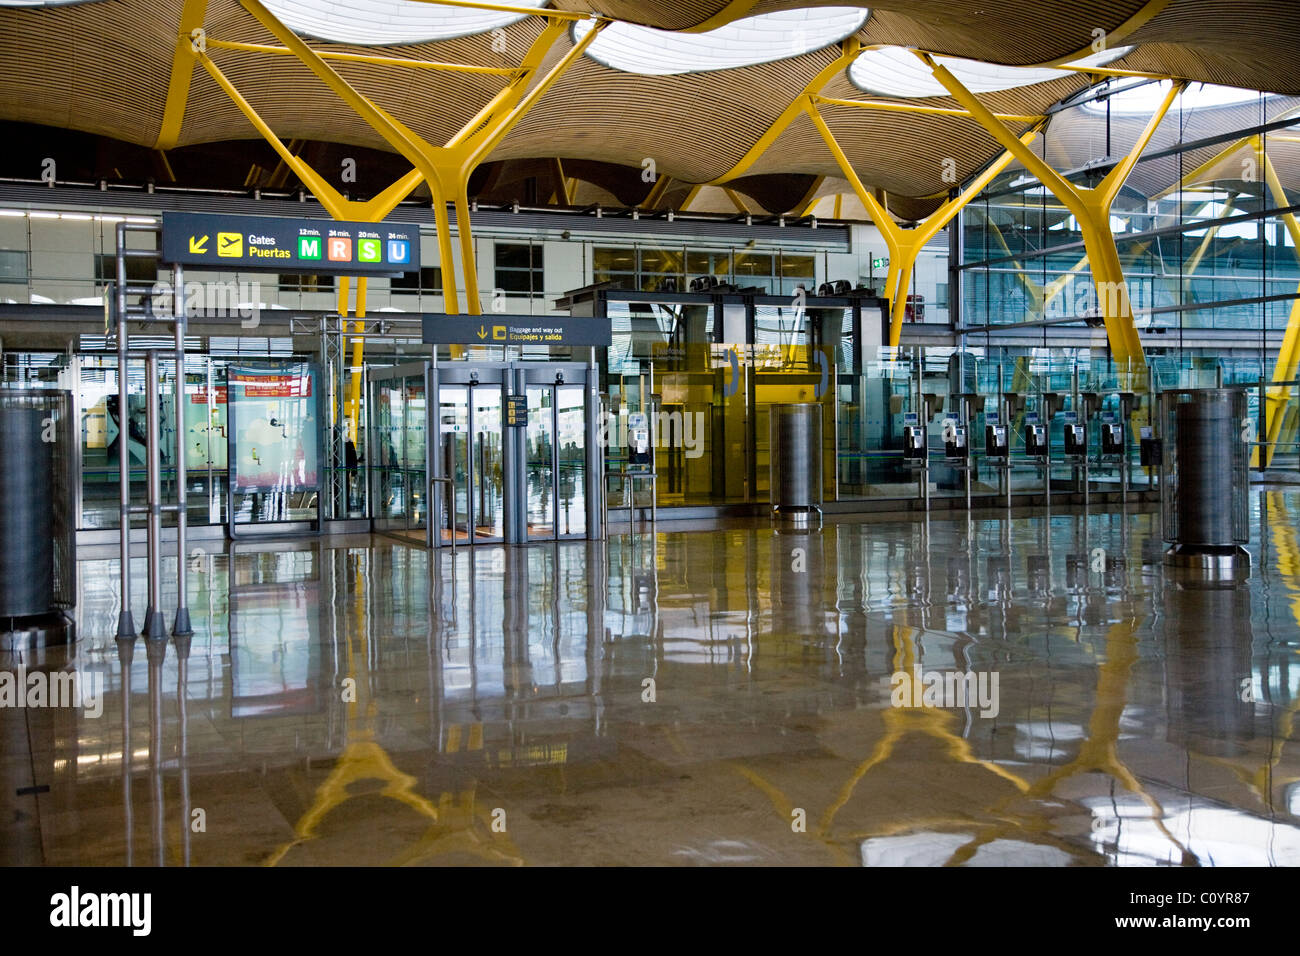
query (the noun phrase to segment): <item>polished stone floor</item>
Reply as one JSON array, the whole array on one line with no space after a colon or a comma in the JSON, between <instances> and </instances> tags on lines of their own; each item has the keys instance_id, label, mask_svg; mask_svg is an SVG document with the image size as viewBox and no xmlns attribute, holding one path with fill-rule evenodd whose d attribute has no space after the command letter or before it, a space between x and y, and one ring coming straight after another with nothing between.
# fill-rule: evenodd
<instances>
[{"instance_id":1,"label":"polished stone floor","mask_svg":"<svg viewBox=\"0 0 1300 956\"><path fill-rule=\"evenodd\" d=\"M1300 745L1293 740L1300 689L1300 494L1253 494L1252 573L1244 586L1202 587L1162 567L1157 515L1105 513L830 523L816 535L778 534L765 524L506 550L497 546L437 555L384 537L193 547L188 567L193 641L121 650L115 640L117 560L89 555L79 563L81 642L73 650L6 658L0 670L75 669L85 688L104 682L102 706L0 708L0 862L101 865L531 864L1300 865Z\"/></svg>"}]
</instances>

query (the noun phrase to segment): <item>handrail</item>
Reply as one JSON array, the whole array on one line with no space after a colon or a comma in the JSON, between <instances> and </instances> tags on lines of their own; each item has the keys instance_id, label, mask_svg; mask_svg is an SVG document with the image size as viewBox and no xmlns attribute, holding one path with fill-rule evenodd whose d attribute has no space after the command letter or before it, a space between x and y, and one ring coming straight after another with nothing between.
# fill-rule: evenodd
<instances>
[{"instance_id":1,"label":"handrail","mask_svg":"<svg viewBox=\"0 0 1300 956\"><path fill-rule=\"evenodd\" d=\"M454 503L454 495L453 493L452 512L449 523L452 554L454 558L457 551L457 530L455 526ZM430 476L428 480L428 492L431 503L434 495L433 484L444 483L450 486L454 486L454 481L450 477ZM436 542L436 537L440 532L440 528L433 527L431 537ZM429 521L433 521L432 509L429 509Z\"/></svg>"},{"instance_id":2,"label":"handrail","mask_svg":"<svg viewBox=\"0 0 1300 956\"><path fill-rule=\"evenodd\" d=\"M608 528L608 496L607 491L610 478L619 478L624 481L624 505L627 509L629 521L628 529L629 537L633 533L635 506L634 482L639 478L651 480L651 528L657 526L657 470L622 469L613 471L606 471L605 476L606 498L605 502L606 514L606 524Z\"/></svg>"}]
</instances>

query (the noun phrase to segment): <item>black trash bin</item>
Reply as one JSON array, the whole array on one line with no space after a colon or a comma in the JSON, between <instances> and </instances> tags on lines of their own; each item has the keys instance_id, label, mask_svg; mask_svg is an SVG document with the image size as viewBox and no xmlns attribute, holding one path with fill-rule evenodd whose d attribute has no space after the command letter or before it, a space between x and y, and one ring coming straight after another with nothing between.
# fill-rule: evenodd
<instances>
[{"instance_id":1,"label":"black trash bin","mask_svg":"<svg viewBox=\"0 0 1300 956\"><path fill-rule=\"evenodd\" d=\"M75 548L72 487L75 456L70 393L61 390L0 388L0 650L65 643L75 639L71 620L64 612L75 605Z\"/></svg>"}]
</instances>

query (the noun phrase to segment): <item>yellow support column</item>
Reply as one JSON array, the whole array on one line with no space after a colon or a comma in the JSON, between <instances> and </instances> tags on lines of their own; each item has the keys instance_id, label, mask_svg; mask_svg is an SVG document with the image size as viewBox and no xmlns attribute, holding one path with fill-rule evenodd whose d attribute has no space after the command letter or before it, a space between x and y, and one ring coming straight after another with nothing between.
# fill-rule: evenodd
<instances>
[{"instance_id":1,"label":"yellow support column","mask_svg":"<svg viewBox=\"0 0 1300 956\"><path fill-rule=\"evenodd\" d=\"M357 285L354 331L353 348L350 370L350 385L348 398L345 408L345 414L351 439L355 442L357 438L361 397L362 374L364 357L364 340L362 336L365 330L367 277L359 277Z\"/></svg>"},{"instance_id":2,"label":"yellow support column","mask_svg":"<svg viewBox=\"0 0 1300 956\"><path fill-rule=\"evenodd\" d=\"M531 46L511 81L443 147L428 143L345 81L321 54L284 25L257 0L239 0L250 13L367 124L426 177L431 190L443 273L444 297L448 314L460 314L446 203L451 200L456 205L468 314L482 314L468 211L467 184L472 172L583 53L610 22L602 19L534 84L545 58L557 41L568 33L568 22L590 16L549 10L527 12L547 18L547 24Z\"/></svg>"},{"instance_id":3,"label":"yellow support column","mask_svg":"<svg viewBox=\"0 0 1300 956\"><path fill-rule=\"evenodd\" d=\"M905 230L896 223L874 193L866 188L817 108L815 98L807 97L804 103L804 109L835 158L843 174L871 216L890 250L890 262L885 282L884 294L891 304L890 346L895 348L899 345L906 306L907 291L919 252L945 226L1013 160L1013 153L1006 152L983 171L960 193L947 201L913 229ZM1023 148L1038 133L1035 127L1014 141Z\"/></svg>"},{"instance_id":4,"label":"yellow support column","mask_svg":"<svg viewBox=\"0 0 1300 956\"><path fill-rule=\"evenodd\" d=\"M431 191L442 270L445 310L449 315L460 312L447 202L455 202L465 278L466 307L470 315L482 314L466 192L469 175L585 50L609 22L602 20L537 82L533 83L550 48L567 32L567 21L589 17L548 10L540 12L547 18L547 26L535 40L517 70L509 71L511 80L444 148L429 144L346 82L326 61L325 57L287 28L257 0L242 0L242 5L285 45L283 49L262 49L254 45L214 44L246 52L292 53L415 167L410 174L367 203L348 202L308 165L292 154L209 58L204 37L196 31L188 48L334 218L378 223L421 182L427 180ZM351 407L350 430L355 434L360 397ZM455 64L420 64L454 70ZM354 365L359 365L361 356L354 350ZM364 316L364 292L359 304ZM453 349L453 358L463 350Z\"/></svg>"},{"instance_id":5,"label":"yellow support column","mask_svg":"<svg viewBox=\"0 0 1300 956\"><path fill-rule=\"evenodd\" d=\"M1300 366L1300 286L1298 288L1272 377L1273 382L1293 381ZM1269 390L1266 403L1266 437L1262 447L1265 467L1271 464L1293 390L1293 386L1279 386ZM1253 138L1259 165L1263 169L1267 185L1275 203L1282 208L1289 206L1289 199L1277 173L1266 153L1263 140L1257 136ZM1300 224L1293 213L1285 213L1281 217L1295 248L1296 255L1300 259ZM1254 464L1259 465L1260 446L1256 447Z\"/></svg>"},{"instance_id":6,"label":"yellow support column","mask_svg":"<svg viewBox=\"0 0 1300 956\"><path fill-rule=\"evenodd\" d=\"M833 79L848 69L862 50L861 42L853 36L841 43L841 54L811 79L800 93L783 111L756 142L746 152L729 171L704 185L720 186L744 175L761 156L807 107L808 97L818 93Z\"/></svg>"},{"instance_id":7,"label":"yellow support column","mask_svg":"<svg viewBox=\"0 0 1300 956\"><path fill-rule=\"evenodd\" d=\"M1082 232L1114 360L1118 369L1128 373L1132 388L1142 388L1145 380L1145 359L1135 324L1117 248L1110 226L1109 213L1114 200L1172 104L1186 84L1175 81L1132 149L1106 176L1098 186L1089 188L1070 184L1021 141L998 119L949 71L926 53L914 50L915 54L928 66L936 79L972 116L977 122L1063 202L1075 217Z\"/></svg>"}]
</instances>

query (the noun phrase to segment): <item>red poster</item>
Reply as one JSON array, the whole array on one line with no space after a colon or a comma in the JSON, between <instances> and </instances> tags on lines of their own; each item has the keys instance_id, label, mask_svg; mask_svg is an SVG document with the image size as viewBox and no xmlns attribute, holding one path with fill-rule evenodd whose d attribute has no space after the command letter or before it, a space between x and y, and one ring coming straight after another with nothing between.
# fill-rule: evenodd
<instances>
[{"instance_id":1,"label":"red poster","mask_svg":"<svg viewBox=\"0 0 1300 956\"><path fill-rule=\"evenodd\" d=\"M227 377L232 384L241 384L245 387L243 393L245 397L274 398L311 397L311 377L303 375L259 375L253 376L232 372Z\"/></svg>"}]
</instances>

